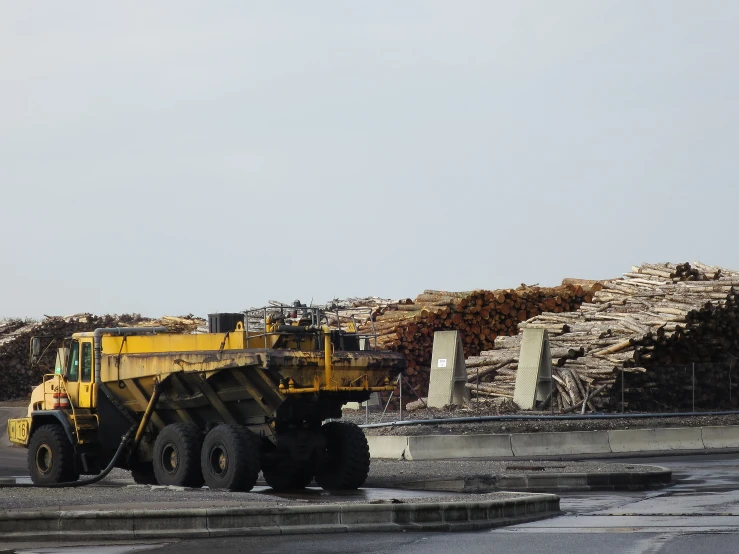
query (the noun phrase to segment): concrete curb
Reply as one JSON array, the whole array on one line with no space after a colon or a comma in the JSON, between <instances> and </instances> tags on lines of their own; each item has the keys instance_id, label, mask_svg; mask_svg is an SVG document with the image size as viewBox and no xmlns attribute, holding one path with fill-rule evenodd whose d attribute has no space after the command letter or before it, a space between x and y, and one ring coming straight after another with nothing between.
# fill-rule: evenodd
<instances>
[{"instance_id":1,"label":"concrete curb","mask_svg":"<svg viewBox=\"0 0 739 554\"><path fill-rule=\"evenodd\" d=\"M482 493L502 491L539 492L608 491L625 490L634 491L666 486L672 483L672 472L660 466L660 471L642 472L580 473L534 473L499 475L483 475L463 477L452 479L433 479L403 483L394 487L398 488L416 490L457 492L462 493Z\"/></svg>"},{"instance_id":2,"label":"concrete curb","mask_svg":"<svg viewBox=\"0 0 739 554\"><path fill-rule=\"evenodd\" d=\"M702 451L706 450L739 448L739 426L693 427L588 431L472 435L383 436L367 435L372 458L426 460L513 457L588 455L607 454L622 454L646 452Z\"/></svg>"},{"instance_id":3,"label":"concrete curb","mask_svg":"<svg viewBox=\"0 0 739 554\"><path fill-rule=\"evenodd\" d=\"M521 523L560 514L559 497L551 494L532 494L525 496L512 496L508 499L473 502L450 502L407 504L334 504L264 508L235 508L144 510L0 512L0 537L5 541L85 541L176 538L369 531L398 531L415 530L468 531Z\"/></svg>"},{"instance_id":4,"label":"concrete curb","mask_svg":"<svg viewBox=\"0 0 739 554\"><path fill-rule=\"evenodd\" d=\"M403 454L404 458L408 460L433 460L441 456L448 459L463 457L478 457L493 456L500 457L513 456L510 438L505 435L464 435L458 436L436 435L428 436L413 436L407 437L407 445Z\"/></svg>"}]
</instances>

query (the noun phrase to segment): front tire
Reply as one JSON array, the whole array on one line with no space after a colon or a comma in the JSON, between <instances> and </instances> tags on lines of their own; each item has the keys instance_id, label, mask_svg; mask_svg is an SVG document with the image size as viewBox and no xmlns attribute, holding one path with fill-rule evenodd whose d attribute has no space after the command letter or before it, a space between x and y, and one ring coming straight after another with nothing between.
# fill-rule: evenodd
<instances>
[{"instance_id":1,"label":"front tire","mask_svg":"<svg viewBox=\"0 0 739 554\"><path fill-rule=\"evenodd\" d=\"M212 489L228 489L234 491L249 491L254 487L260 470L260 462L261 440L257 435L240 425L222 425L215 426L206 436L201 450L201 464L202 474L208 487Z\"/></svg>"},{"instance_id":2,"label":"front tire","mask_svg":"<svg viewBox=\"0 0 739 554\"><path fill-rule=\"evenodd\" d=\"M203 485L203 478L199 465L199 458L202 442L202 433L198 427L194 425L180 423L167 425L158 435L154 444L153 461L153 470L158 484L198 488Z\"/></svg>"},{"instance_id":3,"label":"front tire","mask_svg":"<svg viewBox=\"0 0 739 554\"><path fill-rule=\"evenodd\" d=\"M28 452L28 466L32 481L36 485L45 485L75 481L79 479L79 473L75 470L74 455L74 449L61 426L54 424L50 424L41 427L33 433L29 443Z\"/></svg>"},{"instance_id":4,"label":"front tire","mask_svg":"<svg viewBox=\"0 0 739 554\"><path fill-rule=\"evenodd\" d=\"M316 474L316 481L323 488L329 490L349 490L359 488L365 481L369 473L370 457L368 442L362 430L355 425L350 423L333 421L321 426L326 442L325 460Z\"/></svg>"}]
</instances>

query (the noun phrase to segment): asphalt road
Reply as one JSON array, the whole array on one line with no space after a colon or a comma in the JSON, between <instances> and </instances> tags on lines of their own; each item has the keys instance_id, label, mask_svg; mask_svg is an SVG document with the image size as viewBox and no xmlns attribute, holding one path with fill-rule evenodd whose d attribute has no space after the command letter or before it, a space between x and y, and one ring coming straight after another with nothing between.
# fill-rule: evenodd
<instances>
[{"instance_id":1,"label":"asphalt road","mask_svg":"<svg viewBox=\"0 0 739 554\"><path fill-rule=\"evenodd\" d=\"M24 476L28 476L27 463L27 451L25 448L11 447L0 447L0 477Z\"/></svg>"},{"instance_id":2,"label":"asphalt road","mask_svg":"<svg viewBox=\"0 0 739 554\"><path fill-rule=\"evenodd\" d=\"M208 552L293 553L343 553L347 552L409 554L431 554L452 552L459 554L494 553L519 554L557 553L600 554L733 554L739 551L739 454L654 458L640 458L634 462L662 465L671 468L678 482L675 486L660 490L643 492L581 493L562 495L562 505L565 515L552 519L495 530L473 533L392 533L243 537L183 541L166 544L136 545L136 550L148 547L161 554ZM118 554L135 551L133 545L108 549L98 546L87 549L18 549L10 552L107 552Z\"/></svg>"}]
</instances>

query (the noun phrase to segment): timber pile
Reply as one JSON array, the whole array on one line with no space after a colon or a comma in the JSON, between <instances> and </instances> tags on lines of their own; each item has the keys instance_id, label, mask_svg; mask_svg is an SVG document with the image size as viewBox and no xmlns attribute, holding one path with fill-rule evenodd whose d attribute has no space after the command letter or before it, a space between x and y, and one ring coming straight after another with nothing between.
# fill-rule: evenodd
<instances>
[{"instance_id":1,"label":"timber pile","mask_svg":"<svg viewBox=\"0 0 739 554\"><path fill-rule=\"evenodd\" d=\"M550 288L523 285L516 289L457 292L426 290L413 301L405 301L386 305L374 315L374 319L360 328L361 333L378 333L378 348L393 350L404 354L407 362L406 374L414 390L421 395L427 394L434 331L461 330L465 356L473 356L492 348L497 337L517 334L519 323L544 312L563 313L577 309L581 304L592 299L592 286L575 283L567 283L558 287Z\"/></svg>"},{"instance_id":2,"label":"timber pile","mask_svg":"<svg viewBox=\"0 0 739 554\"><path fill-rule=\"evenodd\" d=\"M602 289L595 294L592 303L585 303L574 313L545 313L522 323L519 327L547 328L549 333L555 384L553 398L540 407L564 412L581 411L585 399L585 410L621 409L621 385L623 377L625 406L629 410L676 410L692 408L692 363L696 363L696 408L716 408L729 401L729 359L739 354L739 273L698 263L667 264L642 264L620 278L602 282ZM493 348L467 360L468 386L474 396L513 398L521 337L519 336L497 338Z\"/></svg>"},{"instance_id":3,"label":"timber pile","mask_svg":"<svg viewBox=\"0 0 739 554\"><path fill-rule=\"evenodd\" d=\"M144 318L137 314L96 316L89 314L77 314L64 317L47 317L41 322L14 320L0 322L0 400L23 398L27 397L35 386L41 383L44 374L54 372L56 349L62 346L62 341L74 333L89 331L102 327L153 326L166 326L170 332L187 333L196 332L205 325L205 321L191 315L180 317L165 316L159 319ZM42 336L42 348L45 352L34 366L30 367L30 340L32 336Z\"/></svg>"}]
</instances>

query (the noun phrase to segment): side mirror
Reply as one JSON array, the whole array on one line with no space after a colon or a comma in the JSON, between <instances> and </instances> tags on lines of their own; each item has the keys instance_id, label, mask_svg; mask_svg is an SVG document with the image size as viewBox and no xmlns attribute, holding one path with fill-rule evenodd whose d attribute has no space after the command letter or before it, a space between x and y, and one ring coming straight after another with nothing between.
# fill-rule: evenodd
<instances>
[{"instance_id":1,"label":"side mirror","mask_svg":"<svg viewBox=\"0 0 739 554\"><path fill-rule=\"evenodd\" d=\"M41 340L37 337L33 337L31 340L31 364L36 363L41 353Z\"/></svg>"}]
</instances>

